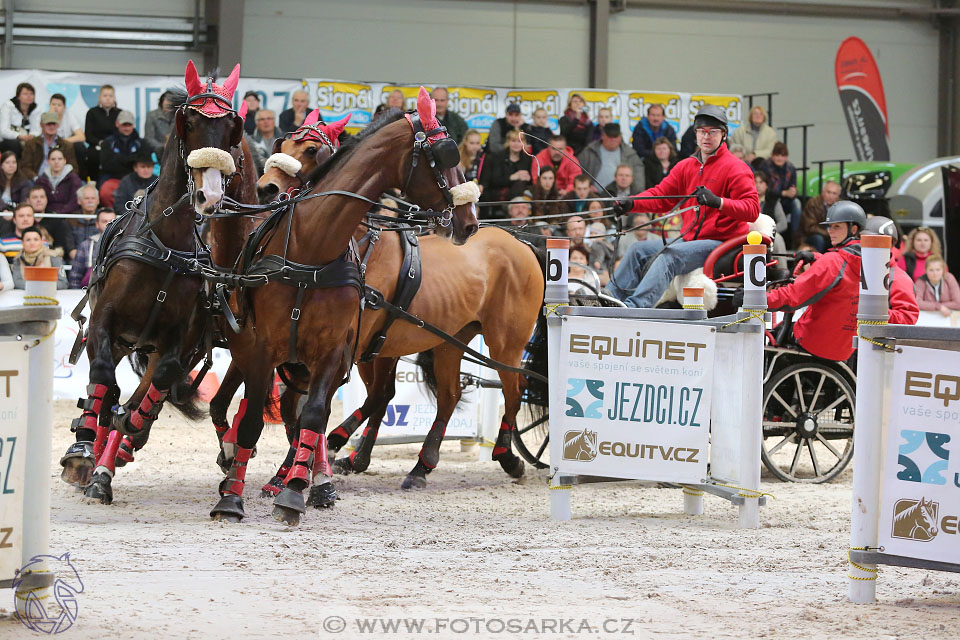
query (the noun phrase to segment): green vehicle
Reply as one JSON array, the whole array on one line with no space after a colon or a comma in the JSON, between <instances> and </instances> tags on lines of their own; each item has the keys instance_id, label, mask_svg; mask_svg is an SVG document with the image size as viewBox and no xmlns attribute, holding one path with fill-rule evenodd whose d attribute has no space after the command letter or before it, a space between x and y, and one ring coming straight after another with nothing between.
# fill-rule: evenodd
<instances>
[{"instance_id":1,"label":"green vehicle","mask_svg":"<svg viewBox=\"0 0 960 640\"><path fill-rule=\"evenodd\" d=\"M875 162L847 162L843 164L843 180L840 180L840 165L836 161L823 164L822 178L824 182L831 180L839 182L843 188L844 196L860 201L880 200L884 198L890 186L901 176L917 165L911 163ZM817 162L811 162L803 195L810 197L819 195L821 188L821 176ZM798 172L802 181L802 172Z\"/></svg>"}]
</instances>

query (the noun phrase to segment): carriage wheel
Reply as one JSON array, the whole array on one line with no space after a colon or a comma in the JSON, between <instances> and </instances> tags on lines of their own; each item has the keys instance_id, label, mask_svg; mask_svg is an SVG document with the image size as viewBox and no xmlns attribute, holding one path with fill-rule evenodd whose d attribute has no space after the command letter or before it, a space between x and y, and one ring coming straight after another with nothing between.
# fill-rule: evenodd
<instances>
[{"instance_id":1,"label":"carriage wheel","mask_svg":"<svg viewBox=\"0 0 960 640\"><path fill-rule=\"evenodd\" d=\"M835 369L824 363L812 362L792 365L774 374L764 386L762 417L763 432L762 461L773 474L783 481L813 483L821 483L831 480L845 468L852 458L855 404L855 392L846 378Z\"/></svg>"},{"instance_id":2,"label":"carriage wheel","mask_svg":"<svg viewBox=\"0 0 960 640\"><path fill-rule=\"evenodd\" d=\"M536 413L529 411L525 405L518 415L518 427L513 433L513 441L519 454L529 463L539 470L549 467L549 425L547 413L540 417L536 417Z\"/></svg>"}]
</instances>

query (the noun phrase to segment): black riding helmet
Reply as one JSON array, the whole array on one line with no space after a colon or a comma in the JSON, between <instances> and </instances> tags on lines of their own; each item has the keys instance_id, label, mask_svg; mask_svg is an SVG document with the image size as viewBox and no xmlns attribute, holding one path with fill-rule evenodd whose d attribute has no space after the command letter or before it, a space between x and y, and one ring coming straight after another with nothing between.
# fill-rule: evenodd
<instances>
[{"instance_id":1,"label":"black riding helmet","mask_svg":"<svg viewBox=\"0 0 960 640\"><path fill-rule=\"evenodd\" d=\"M889 218L881 216L873 216L867 222L864 231L879 235L887 235L891 237L893 241L893 246L898 246L900 241L900 230L895 221Z\"/></svg>"},{"instance_id":2,"label":"black riding helmet","mask_svg":"<svg viewBox=\"0 0 960 640\"><path fill-rule=\"evenodd\" d=\"M728 121L725 110L715 105L705 104L698 110L694 120L694 128L714 126L721 127L725 133L728 132Z\"/></svg>"},{"instance_id":3,"label":"black riding helmet","mask_svg":"<svg viewBox=\"0 0 960 640\"><path fill-rule=\"evenodd\" d=\"M854 202L846 200L840 200L831 206L827 211L826 217L825 221L820 223L822 227L835 223L848 223L848 237L857 236L866 228L867 222L866 216L861 206ZM857 229L855 233L852 229L850 225L856 225Z\"/></svg>"}]
</instances>

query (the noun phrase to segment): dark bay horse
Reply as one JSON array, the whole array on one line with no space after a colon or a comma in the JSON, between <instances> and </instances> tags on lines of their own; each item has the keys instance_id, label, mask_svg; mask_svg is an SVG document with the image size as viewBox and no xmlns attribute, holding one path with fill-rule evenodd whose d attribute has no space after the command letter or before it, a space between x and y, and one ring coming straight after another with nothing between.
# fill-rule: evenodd
<instances>
[{"instance_id":1,"label":"dark bay horse","mask_svg":"<svg viewBox=\"0 0 960 640\"><path fill-rule=\"evenodd\" d=\"M477 334L482 332L494 359L517 368L539 315L543 300L544 274L533 250L500 228L482 228L468 244L458 248L438 237L419 238L419 248L422 259L420 288L408 309L412 314L467 343ZM346 472L360 472L366 470L383 416L393 395L398 357L432 349L432 371L426 372L436 383L438 411L415 466L404 481L403 488L424 487L427 475L439 462L439 447L445 428L460 398L460 364L463 351L409 322L399 321L391 325L376 360L357 364L369 398L328 436L329 450L337 451L366 419L367 423L360 446L348 457L336 461L335 469ZM360 249L367 261L366 284L380 291L386 300L394 300L405 255L400 234L384 231L372 244L369 238L361 239ZM513 478L523 474L523 462L512 453L511 441L522 394L521 383L516 372L500 371L506 406L493 456ZM265 172L258 184L259 193L270 195L300 187L298 174L316 167L316 143L308 140L285 140L280 151L295 159L286 166L301 169L296 172L275 167ZM364 353L388 320L388 311L381 309L363 314L357 353ZM295 404L284 397L285 423L290 421L289 408ZM357 238L363 238L366 229L360 226ZM282 475L283 465L271 484ZM293 386L306 383L298 378Z\"/></svg>"},{"instance_id":2,"label":"dark bay horse","mask_svg":"<svg viewBox=\"0 0 960 640\"><path fill-rule=\"evenodd\" d=\"M303 492L312 478L321 492L332 493L331 471L327 462L325 433L332 396L353 364L358 340L362 278L353 238L370 205L387 189L401 189L408 200L441 213L441 225L452 226L452 243L461 245L478 230L474 198L461 200L457 188L467 182L449 153L457 147L436 120L433 100L421 89L417 114L383 116L344 144L340 151L308 178L316 193L341 192L301 202L290 210L277 214L275 224L264 223L243 257L242 265L245 275L263 274L266 284L237 291L231 303L245 319L240 333L229 336L232 358L244 378L245 396L237 424L237 449L226 479L220 486L221 498L210 515L215 518L236 521L244 516L242 500L247 462L263 428L263 409L276 367L287 362L302 362L310 372L307 399L300 416L298 444L294 462L274 503L274 517L290 525L297 525L306 507Z\"/></svg>"},{"instance_id":3,"label":"dark bay horse","mask_svg":"<svg viewBox=\"0 0 960 640\"><path fill-rule=\"evenodd\" d=\"M181 387L187 372L202 355L204 333L209 330L209 317L204 308L204 286L198 269L210 261L209 254L199 238L194 217L215 212L222 198L224 181L237 170L230 150L241 143L244 123L230 104L239 79L239 64L221 87L212 80L202 84L191 60L184 73L188 95L176 110L174 126L162 154L160 176L137 209L121 217L105 232L88 292L92 311L85 348L91 365L87 397L80 400L81 416L71 425L77 437L62 459L64 481L86 488L85 495L105 503L113 501L111 483L122 435L129 435L135 447L141 446L170 391ZM114 417L111 409L120 399L114 371L121 358L135 351L150 355L140 386Z\"/></svg>"}]
</instances>

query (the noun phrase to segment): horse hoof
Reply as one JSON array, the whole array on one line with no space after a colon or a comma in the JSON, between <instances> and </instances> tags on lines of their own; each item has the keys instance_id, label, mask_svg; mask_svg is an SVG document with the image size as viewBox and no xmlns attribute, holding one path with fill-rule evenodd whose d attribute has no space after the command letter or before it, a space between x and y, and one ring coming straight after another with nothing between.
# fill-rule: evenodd
<instances>
[{"instance_id":1,"label":"horse hoof","mask_svg":"<svg viewBox=\"0 0 960 640\"><path fill-rule=\"evenodd\" d=\"M232 494L225 494L219 501L210 514L215 521L220 521L234 523L239 523L245 515L242 498Z\"/></svg>"},{"instance_id":2,"label":"horse hoof","mask_svg":"<svg viewBox=\"0 0 960 640\"><path fill-rule=\"evenodd\" d=\"M362 473L369 467L370 459L369 454L359 453L351 459L351 465L354 473Z\"/></svg>"},{"instance_id":3,"label":"horse hoof","mask_svg":"<svg viewBox=\"0 0 960 640\"><path fill-rule=\"evenodd\" d=\"M301 514L306 512L306 508L304 498L302 492L296 491L288 487L284 487L280 493L275 497L274 502L275 507L274 512L274 517L278 519L278 509L289 511L295 511ZM285 522L287 520L280 520Z\"/></svg>"},{"instance_id":4,"label":"horse hoof","mask_svg":"<svg viewBox=\"0 0 960 640\"><path fill-rule=\"evenodd\" d=\"M275 505L273 511L273 515L274 519L288 526L294 527L299 525L301 518L301 512L281 506Z\"/></svg>"},{"instance_id":5,"label":"horse hoof","mask_svg":"<svg viewBox=\"0 0 960 640\"><path fill-rule=\"evenodd\" d=\"M525 468L524 461L515 455L504 455L497 459L504 471L512 478L519 478L523 476Z\"/></svg>"},{"instance_id":6,"label":"horse hoof","mask_svg":"<svg viewBox=\"0 0 960 640\"><path fill-rule=\"evenodd\" d=\"M68 484L75 486L81 489L89 485L96 461L93 451L93 443L88 441L79 441L70 446L60 461L62 467L61 480Z\"/></svg>"},{"instance_id":7,"label":"horse hoof","mask_svg":"<svg viewBox=\"0 0 960 640\"><path fill-rule=\"evenodd\" d=\"M405 476L405 478L401 486L402 490L419 489L424 489L427 485L426 479L420 476L412 475Z\"/></svg>"},{"instance_id":8,"label":"horse hoof","mask_svg":"<svg viewBox=\"0 0 960 640\"><path fill-rule=\"evenodd\" d=\"M349 457L343 457L335 460L332 465L333 472L340 475L348 475L354 472L352 463Z\"/></svg>"},{"instance_id":9,"label":"horse hoof","mask_svg":"<svg viewBox=\"0 0 960 640\"><path fill-rule=\"evenodd\" d=\"M106 473L102 472L93 474L91 482L84 491L84 496L89 499L96 500L103 504L108 505L112 503L113 498L111 482L111 477Z\"/></svg>"},{"instance_id":10,"label":"horse hoof","mask_svg":"<svg viewBox=\"0 0 960 640\"><path fill-rule=\"evenodd\" d=\"M282 479L278 476L275 476L261 488L261 497L276 497L283 489Z\"/></svg>"},{"instance_id":11,"label":"horse hoof","mask_svg":"<svg viewBox=\"0 0 960 640\"><path fill-rule=\"evenodd\" d=\"M318 509L333 507L338 497L336 489L331 482L326 482L311 487L306 504L314 507Z\"/></svg>"}]
</instances>

